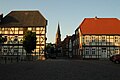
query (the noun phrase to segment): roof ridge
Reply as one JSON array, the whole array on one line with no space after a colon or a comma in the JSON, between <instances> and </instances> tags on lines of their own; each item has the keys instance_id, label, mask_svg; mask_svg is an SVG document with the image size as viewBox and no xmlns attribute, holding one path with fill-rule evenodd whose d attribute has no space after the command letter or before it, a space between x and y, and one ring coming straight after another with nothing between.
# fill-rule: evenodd
<instances>
[{"instance_id":1,"label":"roof ridge","mask_svg":"<svg viewBox=\"0 0 120 80\"><path fill-rule=\"evenodd\" d=\"M17 12L28 11L40 11L38 10L13 10L13 12ZM11 12L12 12L12 11L11 10Z\"/></svg>"}]
</instances>

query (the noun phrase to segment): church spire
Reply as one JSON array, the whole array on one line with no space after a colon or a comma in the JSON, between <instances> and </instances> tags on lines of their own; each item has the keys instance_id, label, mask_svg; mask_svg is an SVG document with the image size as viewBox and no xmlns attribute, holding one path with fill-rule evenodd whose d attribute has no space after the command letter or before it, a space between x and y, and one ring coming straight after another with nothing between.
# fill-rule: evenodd
<instances>
[{"instance_id":1,"label":"church spire","mask_svg":"<svg viewBox=\"0 0 120 80\"><path fill-rule=\"evenodd\" d=\"M60 26L58 22L58 27L57 32L60 37L61 37L60 30Z\"/></svg>"},{"instance_id":2,"label":"church spire","mask_svg":"<svg viewBox=\"0 0 120 80\"><path fill-rule=\"evenodd\" d=\"M60 26L58 21L58 26L56 36L56 45L59 45L61 43L61 39Z\"/></svg>"}]
</instances>

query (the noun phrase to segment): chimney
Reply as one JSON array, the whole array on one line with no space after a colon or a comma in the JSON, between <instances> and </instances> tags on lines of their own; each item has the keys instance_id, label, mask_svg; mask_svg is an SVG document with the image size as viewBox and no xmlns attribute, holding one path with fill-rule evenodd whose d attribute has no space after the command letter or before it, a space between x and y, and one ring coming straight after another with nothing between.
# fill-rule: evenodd
<instances>
[{"instance_id":1,"label":"chimney","mask_svg":"<svg viewBox=\"0 0 120 80\"><path fill-rule=\"evenodd\" d=\"M66 35L66 39L68 36L69 35Z\"/></svg>"},{"instance_id":2,"label":"chimney","mask_svg":"<svg viewBox=\"0 0 120 80\"><path fill-rule=\"evenodd\" d=\"M1 23L3 18L3 14L0 14L0 23Z\"/></svg>"},{"instance_id":3,"label":"chimney","mask_svg":"<svg viewBox=\"0 0 120 80\"><path fill-rule=\"evenodd\" d=\"M95 16L95 20L99 19L97 18L99 17Z\"/></svg>"}]
</instances>

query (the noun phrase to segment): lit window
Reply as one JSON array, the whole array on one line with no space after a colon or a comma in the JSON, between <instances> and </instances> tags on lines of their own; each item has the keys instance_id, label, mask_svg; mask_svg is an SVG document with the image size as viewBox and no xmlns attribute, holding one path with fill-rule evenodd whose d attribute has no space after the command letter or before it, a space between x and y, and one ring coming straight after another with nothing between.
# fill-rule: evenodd
<instances>
[{"instance_id":1,"label":"lit window","mask_svg":"<svg viewBox=\"0 0 120 80\"><path fill-rule=\"evenodd\" d=\"M39 49L36 49L36 52L39 52Z\"/></svg>"},{"instance_id":2,"label":"lit window","mask_svg":"<svg viewBox=\"0 0 120 80\"><path fill-rule=\"evenodd\" d=\"M18 31L15 31L15 34L18 34Z\"/></svg>"},{"instance_id":3,"label":"lit window","mask_svg":"<svg viewBox=\"0 0 120 80\"><path fill-rule=\"evenodd\" d=\"M8 31L5 31L5 34L8 34Z\"/></svg>"},{"instance_id":4,"label":"lit window","mask_svg":"<svg viewBox=\"0 0 120 80\"><path fill-rule=\"evenodd\" d=\"M18 30L18 28L15 28L15 30Z\"/></svg>"},{"instance_id":5,"label":"lit window","mask_svg":"<svg viewBox=\"0 0 120 80\"><path fill-rule=\"evenodd\" d=\"M36 46L36 49L39 49L40 47L41 46Z\"/></svg>"},{"instance_id":6,"label":"lit window","mask_svg":"<svg viewBox=\"0 0 120 80\"><path fill-rule=\"evenodd\" d=\"M10 31L10 34L14 34L14 32L12 31Z\"/></svg>"},{"instance_id":7,"label":"lit window","mask_svg":"<svg viewBox=\"0 0 120 80\"><path fill-rule=\"evenodd\" d=\"M27 29L31 31L32 29L33 28L29 28Z\"/></svg>"},{"instance_id":8,"label":"lit window","mask_svg":"<svg viewBox=\"0 0 120 80\"><path fill-rule=\"evenodd\" d=\"M40 28L36 28L36 30L40 30Z\"/></svg>"},{"instance_id":9,"label":"lit window","mask_svg":"<svg viewBox=\"0 0 120 80\"><path fill-rule=\"evenodd\" d=\"M39 34L39 31L36 31L36 34Z\"/></svg>"},{"instance_id":10,"label":"lit window","mask_svg":"<svg viewBox=\"0 0 120 80\"><path fill-rule=\"evenodd\" d=\"M19 31L19 34L23 34L23 31Z\"/></svg>"},{"instance_id":11,"label":"lit window","mask_svg":"<svg viewBox=\"0 0 120 80\"><path fill-rule=\"evenodd\" d=\"M41 34L45 34L45 31L42 31Z\"/></svg>"},{"instance_id":12,"label":"lit window","mask_svg":"<svg viewBox=\"0 0 120 80\"><path fill-rule=\"evenodd\" d=\"M13 28L9 29L13 31L15 29Z\"/></svg>"},{"instance_id":13,"label":"lit window","mask_svg":"<svg viewBox=\"0 0 120 80\"><path fill-rule=\"evenodd\" d=\"M1 29L4 30L4 28Z\"/></svg>"}]
</instances>

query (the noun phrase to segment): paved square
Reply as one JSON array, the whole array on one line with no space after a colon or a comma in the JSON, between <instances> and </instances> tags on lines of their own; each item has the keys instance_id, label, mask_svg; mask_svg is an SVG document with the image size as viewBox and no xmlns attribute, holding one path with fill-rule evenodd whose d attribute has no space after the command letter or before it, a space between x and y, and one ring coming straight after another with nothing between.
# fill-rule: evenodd
<instances>
[{"instance_id":1,"label":"paved square","mask_svg":"<svg viewBox=\"0 0 120 80\"><path fill-rule=\"evenodd\" d=\"M47 59L49 60L43 61L27 62L23 62L8 64L0 64L0 80L119 80L120 78L120 64L116 64L110 61L104 60L67 60L57 59L59 60L53 59L54 60Z\"/></svg>"}]
</instances>

